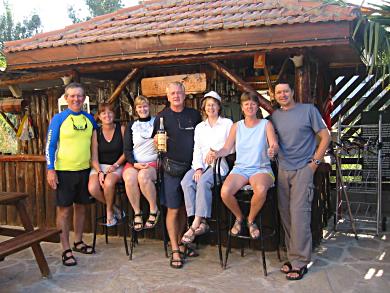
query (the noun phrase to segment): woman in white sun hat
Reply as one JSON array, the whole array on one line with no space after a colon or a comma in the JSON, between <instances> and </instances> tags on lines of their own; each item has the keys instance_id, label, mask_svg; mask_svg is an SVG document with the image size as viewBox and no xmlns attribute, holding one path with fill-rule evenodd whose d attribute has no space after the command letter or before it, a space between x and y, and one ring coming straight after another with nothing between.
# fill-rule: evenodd
<instances>
[{"instance_id":1,"label":"woman in white sun hat","mask_svg":"<svg viewBox=\"0 0 390 293\"><path fill-rule=\"evenodd\" d=\"M198 124L195 129L194 140L194 150L193 154L192 167L186 174L181 182L184 195L187 217L195 216L192 224L182 238L182 242L186 244L193 242L194 238L209 231L209 226L206 219L211 217L212 193L211 189L213 184L213 168L205 162L206 154L212 149L219 149L223 147L228 136L231 127L233 123L230 119L224 118L220 116L221 110L221 97L215 91L211 91L204 95L201 105L202 115L205 120ZM227 161L221 162L222 176L226 175L228 171Z\"/></svg>"}]
</instances>

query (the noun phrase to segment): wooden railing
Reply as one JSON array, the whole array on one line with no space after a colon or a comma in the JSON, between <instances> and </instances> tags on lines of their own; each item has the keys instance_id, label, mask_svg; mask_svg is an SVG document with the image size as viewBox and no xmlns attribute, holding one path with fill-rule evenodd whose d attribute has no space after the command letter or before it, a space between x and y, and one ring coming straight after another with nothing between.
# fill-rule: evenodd
<instances>
[{"instance_id":1,"label":"wooden railing","mask_svg":"<svg viewBox=\"0 0 390 293\"><path fill-rule=\"evenodd\" d=\"M39 227L45 226L50 227L55 227L56 207L56 198L55 191L48 186L46 179L46 163L44 155L0 155L0 191L26 192L29 196L26 201L27 209L34 226ZM15 207L9 206L0 206L0 224L21 226ZM86 232L92 232L92 214L88 205L87 218L85 229Z\"/></svg>"}]
</instances>

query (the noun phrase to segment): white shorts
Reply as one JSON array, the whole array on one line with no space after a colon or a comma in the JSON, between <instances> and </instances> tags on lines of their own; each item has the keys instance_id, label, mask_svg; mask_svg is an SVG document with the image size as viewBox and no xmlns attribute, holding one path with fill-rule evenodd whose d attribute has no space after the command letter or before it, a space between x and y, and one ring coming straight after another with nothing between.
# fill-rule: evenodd
<instances>
[{"instance_id":1,"label":"white shorts","mask_svg":"<svg viewBox=\"0 0 390 293\"><path fill-rule=\"evenodd\" d=\"M101 170L106 174L107 171L111 165L105 164L99 164ZM121 165L120 167L116 169L113 173L117 174L121 179L122 176L123 166ZM91 168L90 175L88 176L94 175L99 173L93 168Z\"/></svg>"}]
</instances>

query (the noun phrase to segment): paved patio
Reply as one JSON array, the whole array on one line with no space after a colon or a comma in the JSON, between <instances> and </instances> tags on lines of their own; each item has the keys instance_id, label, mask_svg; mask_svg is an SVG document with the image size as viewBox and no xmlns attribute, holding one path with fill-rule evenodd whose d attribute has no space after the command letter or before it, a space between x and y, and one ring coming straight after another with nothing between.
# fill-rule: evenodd
<instances>
[{"instance_id":1,"label":"paved patio","mask_svg":"<svg viewBox=\"0 0 390 293\"><path fill-rule=\"evenodd\" d=\"M199 246L200 257L189 259L182 270L170 268L168 259L164 255L161 241L146 239L141 239L131 262L125 254L122 237L110 237L110 243L106 245L103 237L98 237L97 254L93 255L75 254L79 264L75 267L64 267L60 259L61 249L59 244L42 243L52 274L52 279L42 279L31 250L29 249L9 257L0 263L0 292L173 292L177 293L184 292L297 292L390 292L390 233L383 234L380 238L364 235L357 241L351 236L339 233L326 235L320 247L316 248L312 266L302 281L287 281L279 269L281 265L274 251L266 253L269 276L264 277L262 272L259 251L246 250L246 256L241 258L239 250L234 249L229 259L228 267L225 271L220 267L215 246ZM91 240L91 235L86 235L85 240Z\"/></svg>"}]
</instances>

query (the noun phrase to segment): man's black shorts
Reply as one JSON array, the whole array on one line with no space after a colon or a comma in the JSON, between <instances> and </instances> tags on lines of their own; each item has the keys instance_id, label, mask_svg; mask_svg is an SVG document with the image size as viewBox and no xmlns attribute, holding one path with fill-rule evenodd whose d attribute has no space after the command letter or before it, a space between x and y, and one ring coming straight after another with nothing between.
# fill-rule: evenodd
<instances>
[{"instance_id":1,"label":"man's black shorts","mask_svg":"<svg viewBox=\"0 0 390 293\"><path fill-rule=\"evenodd\" d=\"M59 183L57 187L57 195L56 202L57 206L66 207L73 205L73 203L82 204L91 204L90 195L88 189L88 184L90 169L86 169L79 171L56 171Z\"/></svg>"}]
</instances>

